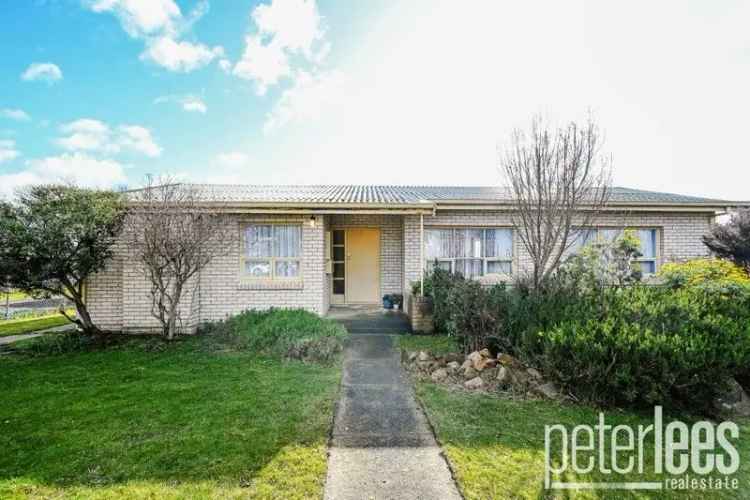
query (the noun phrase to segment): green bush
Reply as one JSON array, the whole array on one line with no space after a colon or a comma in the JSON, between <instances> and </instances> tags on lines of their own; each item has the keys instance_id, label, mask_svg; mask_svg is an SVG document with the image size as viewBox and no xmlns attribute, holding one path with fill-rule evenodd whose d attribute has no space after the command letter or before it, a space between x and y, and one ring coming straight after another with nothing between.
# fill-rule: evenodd
<instances>
[{"instance_id":1,"label":"green bush","mask_svg":"<svg viewBox=\"0 0 750 500\"><path fill-rule=\"evenodd\" d=\"M307 311L301 310L272 309L265 311L245 311L224 321L206 324L202 327L201 333L218 337L224 341L230 342L235 348L251 350L265 355L325 363L333 361L343 348L343 342L347 335L345 328L332 320L325 319Z\"/></svg>"},{"instance_id":2,"label":"green bush","mask_svg":"<svg viewBox=\"0 0 750 500\"><path fill-rule=\"evenodd\" d=\"M665 263L658 274L668 285L677 287L684 286L725 285L733 285L750 286L750 277L743 268L727 260L712 258L708 259L697 259L681 263Z\"/></svg>"},{"instance_id":3,"label":"green bush","mask_svg":"<svg viewBox=\"0 0 750 500\"><path fill-rule=\"evenodd\" d=\"M604 296L598 313L572 318L568 317L552 328L539 332L542 350L538 359L543 372L558 381L579 398L603 404L642 406L657 404L668 406L685 406L706 411L716 395L723 389L728 378L737 375L750 361L750 294L746 288L715 288L675 290L663 287L634 286L624 289L609 290ZM600 300L589 297L580 300Z\"/></svg>"}]
</instances>

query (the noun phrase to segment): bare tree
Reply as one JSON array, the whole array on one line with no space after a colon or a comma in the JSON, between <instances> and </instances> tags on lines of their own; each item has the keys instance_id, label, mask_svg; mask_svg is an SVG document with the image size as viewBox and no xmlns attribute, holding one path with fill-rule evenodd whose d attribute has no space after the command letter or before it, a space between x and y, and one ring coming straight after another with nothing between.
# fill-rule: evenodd
<instances>
[{"instance_id":1,"label":"bare tree","mask_svg":"<svg viewBox=\"0 0 750 500\"><path fill-rule=\"evenodd\" d=\"M528 132L517 129L513 132L510 145L500 158L501 169L507 178L514 206L513 223L518 234L532 261L532 280L534 286L538 286L558 268L565 253L575 242L575 228L593 225L608 201L611 189L611 160L600 155L601 135L599 129L591 118L584 124L571 123L566 126L552 130L539 117L535 117Z\"/></svg>"},{"instance_id":2,"label":"bare tree","mask_svg":"<svg viewBox=\"0 0 750 500\"><path fill-rule=\"evenodd\" d=\"M152 303L151 313L160 323L165 337L170 340L176 336L179 326L179 307L186 294L186 289L190 280L209 264L213 257L223 248L227 233L222 224L220 211L202 204L199 191L196 186L174 182L171 178L161 178L156 182L149 176L145 188L129 192L130 208L126 222L126 240L150 283Z\"/></svg>"}]
</instances>

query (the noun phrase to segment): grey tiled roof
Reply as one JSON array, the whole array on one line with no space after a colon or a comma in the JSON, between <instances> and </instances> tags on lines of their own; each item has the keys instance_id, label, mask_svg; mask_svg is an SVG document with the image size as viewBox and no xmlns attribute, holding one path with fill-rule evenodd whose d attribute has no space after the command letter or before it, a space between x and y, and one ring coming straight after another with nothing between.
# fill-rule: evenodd
<instances>
[{"instance_id":1,"label":"grey tiled roof","mask_svg":"<svg viewBox=\"0 0 750 500\"><path fill-rule=\"evenodd\" d=\"M428 204L446 202L507 202L511 200L511 194L507 188L483 186L478 187L448 186L338 185L230 185L192 184L203 200L227 203L289 203L312 204L378 204L399 205ZM699 204L732 205L737 203L729 201L668 193L647 191L614 186L611 193L610 202L618 204L667 204L692 205Z\"/></svg>"}]
</instances>

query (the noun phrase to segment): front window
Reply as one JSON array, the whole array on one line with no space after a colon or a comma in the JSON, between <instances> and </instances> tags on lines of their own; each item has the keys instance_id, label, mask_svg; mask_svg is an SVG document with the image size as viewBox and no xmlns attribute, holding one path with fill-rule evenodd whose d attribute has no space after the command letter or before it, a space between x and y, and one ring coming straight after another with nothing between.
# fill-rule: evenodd
<instances>
[{"instance_id":1,"label":"front window","mask_svg":"<svg viewBox=\"0 0 750 500\"><path fill-rule=\"evenodd\" d=\"M301 269L301 225L280 225L256 224L246 226L243 236L243 247L241 257L241 271L243 277L255 279L290 279L299 277Z\"/></svg>"},{"instance_id":2,"label":"front window","mask_svg":"<svg viewBox=\"0 0 750 500\"><path fill-rule=\"evenodd\" d=\"M513 248L513 235L511 229L501 228L443 228L425 230L425 252L427 269L431 269L435 265L451 272L460 273L466 277L472 277L490 274L511 274L512 270Z\"/></svg>"},{"instance_id":3,"label":"front window","mask_svg":"<svg viewBox=\"0 0 750 500\"><path fill-rule=\"evenodd\" d=\"M640 242L640 252L642 256L635 260L641 268L641 271L644 275L653 274L657 271L657 229L651 228L639 228L633 229ZM595 241L612 242L617 238L622 235L625 230L624 228L581 228L576 231L575 239L570 251L575 252L588 243Z\"/></svg>"}]
</instances>

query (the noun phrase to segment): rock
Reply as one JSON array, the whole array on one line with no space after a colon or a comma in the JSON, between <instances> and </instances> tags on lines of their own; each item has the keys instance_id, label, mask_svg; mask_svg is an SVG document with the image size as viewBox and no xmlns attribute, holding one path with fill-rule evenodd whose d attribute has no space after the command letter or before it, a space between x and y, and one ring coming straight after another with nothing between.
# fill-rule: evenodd
<instances>
[{"instance_id":1,"label":"rock","mask_svg":"<svg viewBox=\"0 0 750 500\"><path fill-rule=\"evenodd\" d=\"M414 362L417 358L418 354L416 351L412 351L408 353L408 358L407 358L409 362Z\"/></svg>"},{"instance_id":2,"label":"rock","mask_svg":"<svg viewBox=\"0 0 750 500\"><path fill-rule=\"evenodd\" d=\"M420 351L417 357L418 361L422 361L422 362L431 360L431 356L426 352L424 351Z\"/></svg>"},{"instance_id":3,"label":"rock","mask_svg":"<svg viewBox=\"0 0 750 500\"><path fill-rule=\"evenodd\" d=\"M470 366L465 368L463 374L465 379L470 379L475 378L478 374L478 372L472 367Z\"/></svg>"},{"instance_id":4,"label":"rock","mask_svg":"<svg viewBox=\"0 0 750 500\"><path fill-rule=\"evenodd\" d=\"M511 383L511 379L509 371L505 366L500 365L498 368L496 380L504 385L508 385Z\"/></svg>"},{"instance_id":5,"label":"rock","mask_svg":"<svg viewBox=\"0 0 750 500\"><path fill-rule=\"evenodd\" d=\"M746 417L750 416L750 398L739 383L732 377L728 383L728 390L723 394L716 398L714 402L714 406L718 412L723 417Z\"/></svg>"},{"instance_id":6,"label":"rock","mask_svg":"<svg viewBox=\"0 0 750 500\"><path fill-rule=\"evenodd\" d=\"M461 367L462 370L464 370L467 368L472 366L472 364L471 360L467 358L462 364Z\"/></svg>"},{"instance_id":7,"label":"rock","mask_svg":"<svg viewBox=\"0 0 750 500\"><path fill-rule=\"evenodd\" d=\"M517 367L522 366L522 363L517 359L507 354L503 353L499 353L497 357L497 362L505 366Z\"/></svg>"},{"instance_id":8,"label":"rock","mask_svg":"<svg viewBox=\"0 0 750 500\"><path fill-rule=\"evenodd\" d=\"M496 380L497 372L497 368L495 367L485 368L480 374L480 377L488 384L493 382Z\"/></svg>"},{"instance_id":9,"label":"rock","mask_svg":"<svg viewBox=\"0 0 750 500\"><path fill-rule=\"evenodd\" d=\"M491 358L492 356L490 352L487 348L485 348L481 350L480 349L479 354L482 356L486 358Z\"/></svg>"},{"instance_id":10,"label":"rock","mask_svg":"<svg viewBox=\"0 0 750 500\"><path fill-rule=\"evenodd\" d=\"M541 373L537 370L533 368L529 368L525 371L534 379L536 380L540 380L543 378L542 377Z\"/></svg>"},{"instance_id":11,"label":"rock","mask_svg":"<svg viewBox=\"0 0 750 500\"><path fill-rule=\"evenodd\" d=\"M474 351L467 356L467 358L471 363L472 366L475 370L480 371L483 369L483 362L485 358L477 351Z\"/></svg>"},{"instance_id":12,"label":"rock","mask_svg":"<svg viewBox=\"0 0 750 500\"><path fill-rule=\"evenodd\" d=\"M446 361L444 357L439 357L434 360L434 365L438 367L445 367L446 365Z\"/></svg>"},{"instance_id":13,"label":"rock","mask_svg":"<svg viewBox=\"0 0 750 500\"><path fill-rule=\"evenodd\" d=\"M481 377L476 377L471 379L464 382L464 388L472 390L481 388L484 386L484 382Z\"/></svg>"},{"instance_id":14,"label":"rock","mask_svg":"<svg viewBox=\"0 0 750 500\"><path fill-rule=\"evenodd\" d=\"M460 364L455 361L451 361L447 363L446 368L449 374L450 373L457 373L460 368Z\"/></svg>"},{"instance_id":15,"label":"rock","mask_svg":"<svg viewBox=\"0 0 750 500\"><path fill-rule=\"evenodd\" d=\"M510 376L510 380L512 384L520 389L525 389L530 383L531 377L525 370L519 369L516 367L506 366Z\"/></svg>"},{"instance_id":16,"label":"rock","mask_svg":"<svg viewBox=\"0 0 750 500\"><path fill-rule=\"evenodd\" d=\"M431 373L431 379L436 382L439 382L444 380L448 377L448 373L446 369L442 368L440 368Z\"/></svg>"},{"instance_id":17,"label":"rock","mask_svg":"<svg viewBox=\"0 0 750 500\"><path fill-rule=\"evenodd\" d=\"M446 363L455 362L459 363L459 364L463 362L465 358L463 354L457 353L449 353L445 355L445 357Z\"/></svg>"},{"instance_id":18,"label":"rock","mask_svg":"<svg viewBox=\"0 0 750 500\"><path fill-rule=\"evenodd\" d=\"M433 365L433 361L427 360L429 361L417 361L416 365L420 370L425 371L430 371Z\"/></svg>"},{"instance_id":19,"label":"rock","mask_svg":"<svg viewBox=\"0 0 750 500\"><path fill-rule=\"evenodd\" d=\"M547 382L547 383L536 386L534 390L536 393L548 399L557 399L559 396L559 391L556 385L551 382Z\"/></svg>"}]
</instances>

